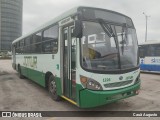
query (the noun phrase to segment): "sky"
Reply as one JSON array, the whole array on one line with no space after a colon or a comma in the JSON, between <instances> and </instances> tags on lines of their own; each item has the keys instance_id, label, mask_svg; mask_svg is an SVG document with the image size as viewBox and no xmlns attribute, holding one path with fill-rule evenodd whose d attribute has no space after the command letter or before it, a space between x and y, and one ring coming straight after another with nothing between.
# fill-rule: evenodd
<instances>
[{"instance_id":1,"label":"sky","mask_svg":"<svg viewBox=\"0 0 160 120\"><path fill-rule=\"evenodd\" d=\"M148 19L148 36L147 40L160 40L160 0L23 0L23 34L25 34L33 30L54 18L58 16L64 12L74 7L79 6L86 6L102 8L118 12L126 15L132 18L133 21L136 28L138 40L139 43L143 43L145 41L146 21L145 17L143 13L143 12L149 16Z\"/></svg>"}]
</instances>

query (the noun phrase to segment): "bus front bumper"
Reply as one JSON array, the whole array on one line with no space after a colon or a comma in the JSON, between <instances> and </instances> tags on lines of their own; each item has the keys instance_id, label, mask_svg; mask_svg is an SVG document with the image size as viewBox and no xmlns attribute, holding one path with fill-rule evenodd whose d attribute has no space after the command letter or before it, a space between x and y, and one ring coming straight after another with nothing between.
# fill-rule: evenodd
<instances>
[{"instance_id":1,"label":"bus front bumper","mask_svg":"<svg viewBox=\"0 0 160 120\"><path fill-rule=\"evenodd\" d=\"M133 96L138 95L140 87L140 82L138 83L133 85L122 89L120 89L109 91L94 91L86 89L85 89L81 91L80 92L80 99L79 97L80 104L79 102L79 107L84 108L89 108L103 105L114 102L121 99L127 98Z\"/></svg>"}]
</instances>

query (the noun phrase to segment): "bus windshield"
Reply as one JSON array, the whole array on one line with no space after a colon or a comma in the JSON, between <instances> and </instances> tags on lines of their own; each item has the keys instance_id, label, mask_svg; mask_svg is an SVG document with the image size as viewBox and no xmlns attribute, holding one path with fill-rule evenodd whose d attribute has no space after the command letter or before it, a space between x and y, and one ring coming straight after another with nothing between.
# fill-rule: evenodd
<instances>
[{"instance_id":1,"label":"bus windshield","mask_svg":"<svg viewBox=\"0 0 160 120\"><path fill-rule=\"evenodd\" d=\"M81 40L81 58L82 67L86 69L101 71L108 71L124 69L128 69L137 67L138 63L138 50L137 39L135 29L126 27L108 24L107 23L103 25L99 23L95 22L88 22L84 21L83 24L83 36Z\"/></svg>"}]
</instances>

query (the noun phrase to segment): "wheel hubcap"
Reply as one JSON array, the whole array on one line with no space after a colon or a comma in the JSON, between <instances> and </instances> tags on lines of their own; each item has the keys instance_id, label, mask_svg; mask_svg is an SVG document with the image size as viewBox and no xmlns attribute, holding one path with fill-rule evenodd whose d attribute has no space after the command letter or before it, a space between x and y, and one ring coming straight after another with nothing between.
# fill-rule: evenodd
<instances>
[{"instance_id":1,"label":"wheel hubcap","mask_svg":"<svg viewBox=\"0 0 160 120\"><path fill-rule=\"evenodd\" d=\"M50 84L50 91L54 96L56 93L56 85L55 81L51 81Z\"/></svg>"}]
</instances>

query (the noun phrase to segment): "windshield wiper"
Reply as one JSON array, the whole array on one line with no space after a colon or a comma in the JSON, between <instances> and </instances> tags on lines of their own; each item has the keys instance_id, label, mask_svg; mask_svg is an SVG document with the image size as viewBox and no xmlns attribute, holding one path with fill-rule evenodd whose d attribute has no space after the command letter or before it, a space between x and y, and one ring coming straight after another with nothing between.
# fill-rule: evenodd
<instances>
[{"instance_id":1,"label":"windshield wiper","mask_svg":"<svg viewBox=\"0 0 160 120\"><path fill-rule=\"evenodd\" d=\"M107 34L110 38L113 37L115 37L115 35L110 25L107 24L103 19L97 18L98 21L103 29Z\"/></svg>"},{"instance_id":2,"label":"windshield wiper","mask_svg":"<svg viewBox=\"0 0 160 120\"><path fill-rule=\"evenodd\" d=\"M125 23L122 28L122 32L121 37L122 35L122 41L119 43L122 44L122 55L124 52L124 44L127 44L126 40L127 38L125 29L127 29L127 27ZM123 35L124 35L124 36L123 37Z\"/></svg>"},{"instance_id":3,"label":"windshield wiper","mask_svg":"<svg viewBox=\"0 0 160 120\"><path fill-rule=\"evenodd\" d=\"M112 25L107 24L103 19L99 18L97 18L98 21L105 32L110 38L113 37L115 42L116 48L118 48L118 44L115 37L116 37L111 26Z\"/></svg>"}]
</instances>

